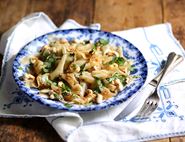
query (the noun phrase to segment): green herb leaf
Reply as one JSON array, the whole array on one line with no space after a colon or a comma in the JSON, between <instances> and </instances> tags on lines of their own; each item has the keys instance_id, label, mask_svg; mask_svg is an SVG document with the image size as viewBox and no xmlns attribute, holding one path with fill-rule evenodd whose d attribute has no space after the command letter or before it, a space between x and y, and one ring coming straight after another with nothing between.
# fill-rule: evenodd
<instances>
[{"instance_id":1,"label":"green herb leaf","mask_svg":"<svg viewBox=\"0 0 185 142\"><path fill-rule=\"evenodd\" d=\"M116 62L118 65L124 65L125 61L125 59L121 57L117 57Z\"/></svg>"},{"instance_id":2,"label":"green herb leaf","mask_svg":"<svg viewBox=\"0 0 185 142\"><path fill-rule=\"evenodd\" d=\"M109 63L108 61L108 65L110 65L114 63L115 63L117 58L115 56Z\"/></svg>"},{"instance_id":3,"label":"green herb leaf","mask_svg":"<svg viewBox=\"0 0 185 142\"><path fill-rule=\"evenodd\" d=\"M48 69L45 65L42 69L43 74L44 73L47 73L51 70L49 69Z\"/></svg>"},{"instance_id":4,"label":"green herb leaf","mask_svg":"<svg viewBox=\"0 0 185 142\"><path fill-rule=\"evenodd\" d=\"M20 65L18 68L19 70L23 70L23 69Z\"/></svg>"},{"instance_id":5,"label":"green herb leaf","mask_svg":"<svg viewBox=\"0 0 185 142\"><path fill-rule=\"evenodd\" d=\"M111 77L106 80L110 83L116 79L117 79L119 75L120 74L116 73Z\"/></svg>"},{"instance_id":6,"label":"green herb leaf","mask_svg":"<svg viewBox=\"0 0 185 142\"><path fill-rule=\"evenodd\" d=\"M129 70L132 72L133 70L134 72L135 67L134 66L130 66Z\"/></svg>"},{"instance_id":7,"label":"green herb leaf","mask_svg":"<svg viewBox=\"0 0 185 142\"><path fill-rule=\"evenodd\" d=\"M43 59L45 60L49 55L50 54L49 51L44 51L42 54Z\"/></svg>"},{"instance_id":8,"label":"green herb leaf","mask_svg":"<svg viewBox=\"0 0 185 142\"><path fill-rule=\"evenodd\" d=\"M92 51L95 52L97 50L97 46L94 44L93 43Z\"/></svg>"},{"instance_id":9,"label":"green herb leaf","mask_svg":"<svg viewBox=\"0 0 185 142\"><path fill-rule=\"evenodd\" d=\"M98 46L104 46L108 44L110 42L107 40L103 39L99 39L95 44L96 48Z\"/></svg>"},{"instance_id":10,"label":"green herb leaf","mask_svg":"<svg viewBox=\"0 0 185 142\"><path fill-rule=\"evenodd\" d=\"M62 84L62 94L64 95L68 95L66 94L71 93L71 88L66 84Z\"/></svg>"},{"instance_id":11,"label":"green herb leaf","mask_svg":"<svg viewBox=\"0 0 185 142\"><path fill-rule=\"evenodd\" d=\"M127 83L126 82L126 76L122 75L121 75L117 78L120 79L121 82L124 87Z\"/></svg>"},{"instance_id":12,"label":"green herb leaf","mask_svg":"<svg viewBox=\"0 0 185 142\"><path fill-rule=\"evenodd\" d=\"M89 103L83 105L88 106L89 106L93 104L93 102L89 102Z\"/></svg>"},{"instance_id":13,"label":"green herb leaf","mask_svg":"<svg viewBox=\"0 0 185 142\"><path fill-rule=\"evenodd\" d=\"M53 63L56 61L56 56L53 54L49 55L46 59L46 62Z\"/></svg>"},{"instance_id":14,"label":"green herb leaf","mask_svg":"<svg viewBox=\"0 0 185 142\"><path fill-rule=\"evenodd\" d=\"M86 64L84 64L80 66L80 72L84 71L85 65Z\"/></svg>"},{"instance_id":15,"label":"green herb leaf","mask_svg":"<svg viewBox=\"0 0 185 142\"><path fill-rule=\"evenodd\" d=\"M80 97L76 94L72 93L72 96L74 99Z\"/></svg>"},{"instance_id":16,"label":"green herb leaf","mask_svg":"<svg viewBox=\"0 0 185 142\"><path fill-rule=\"evenodd\" d=\"M71 108L73 105L69 103L65 103L64 106L68 107L66 108Z\"/></svg>"},{"instance_id":17,"label":"green herb leaf","mask_svg":"<svg viewBox=\"0 0 185 142\"><path fill-rule=\"evenodd\" d=\"M94 93L96 93L96 94L101 92L102 88L103 90L104 85L100 79L99 78L95 78L96 80L96 88L94 89Z\"/></svg>"},{"instance_id":18,"label":"green herb leaf","mask_svg":"<svg viewBox=\"0 0 185 142\"><path fill-rule=\"evenodd\" d=\"M109 41L104 39L100 39L99 41L102 45L106 45L110 42Z\"/></svg>"},{"instance_id":19,"label":"green herb leaf","mask_svg":"<svg viewBox=\"0 0 185 142\"><path fill-rule=\"evenodd\" d=\"M100 39L94 44L93 45L92 51L95 52L96 51L98 46L104 46L108 44L109 42L109 41L104 39Z\"/></svg>"},{"instance_id":20,"label":"green herb leaf","mask_svg":"<svg viewBox=\"0 0 185 142\"><path fill-rule=\"evenodd\" d=\"M56 93L53 94L55 98L59 100L63 100L63 97L60 95Z\"/></svg>"},{"instance_id":21,"label":"green herb leaf","mask_svg":"<svg viewBox=\"0 0 185 142\"><path fill-rule=\"evenodd\" d=\"M101 93L101 89L100 91L99 87L97 87L92 91L96 94Z\"/></svg>"},{"instance_id":22,"label":"green herb leaf","mask_svg":"<svg viewBox=\"0 0 185 142\"><path fill-rule=\"evenodd\" d=\"M135 76L131 76L136 79L142 77L138 75L133 75Z\"/></svg>"},{"instance_id":23,"label":"green herb leaf","mask_svg":"<svg viewBox=\"0 0 185 142\"><path fill-rule=\"evenodd\" d=\"M47 84L50 85L52 84L52 81L47 78L46 81Z\"/></svg>"},{"instance_id":24,"label":"green herb leaf","mask_svg":"<svg viewBox=\"0 0 185 142\"><path fill-rule=\"evenodd\" d=\"M44 63L43 72L46 73L50 72L54 67L54 66L56 62L56 56L53 54L52 54L48 56L47 57Z\"/></svg>"},{"instance_id":25,"label":"green herb leaf","mask_svg":"<svg viewBox=\"0 0 185 142\"><path fill-rule=\"evenodd\" d=\"M125 59L121 57L115 57L109 62L107 63L110 65L114 63L117 63L119 65L124 65L125 61Z\"/></svg>"},{"instance_id":26,"label":"green herb leaf","mask_svg":"<svg viewBox=\"0 0 185 142\"><path fill-rule=\"evenodd\" d=\"M96 79L96 82L99 88L103 88L104 85L103 84L101 80L100 79Z\"/></svg>"},{"instance_id":27,"label":"green herb leaf","mask_svg":"<svg viewBox=\"0 0 185 142\"><path fill-rule=\"evenodd\" d=\"M49 79L48 77L46 80L46 83L51 86L52 85L57 86L57 83L50 80Z\"/></svg>"},{"instance_id":28,"label":"green herb leaf","mask_svg":"<svg viewBox=\"0 0 185 142\"><path fill-rule=\"evenodd\" d=\"M57 86L57 82L53 82L51 83L55 86Z\"/></svg>"},{"instance_id":29,"label":"green herb leaf","mask_svg":"<svg viewBox=\"0 0 185 142\"><path fill-rule=\"evenodd\" d=\"M78 65L73 63L72 66L71 66L73 70L76 70L78 66Z\"/></svg>"},{"instance_id":30,"label":"green herb leaf","mask_svg":"<svg viewBox=\"0 0 185 142\"><path fill-rule=\"evenodd\" d=\"M126 84L126 76L122 75L118 73L116 73L111 77L106 80L110 83L116 79L119 79L124 87Z\"/></svg>"}]
</instances>

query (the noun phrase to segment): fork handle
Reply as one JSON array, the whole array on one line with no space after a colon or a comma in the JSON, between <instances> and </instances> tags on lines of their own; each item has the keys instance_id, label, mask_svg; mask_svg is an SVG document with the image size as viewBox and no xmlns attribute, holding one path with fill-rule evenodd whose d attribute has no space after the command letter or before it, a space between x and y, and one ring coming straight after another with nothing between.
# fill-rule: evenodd
<instances>
[{"instance_id":1,"label":"fork handle","mask_svg":"<svg viewBox=\"0 0 185 142\"><path fill-rule=\"evenodd\" d=\"M156 87L157 87L165 75L176 67L179 63L183 61L183 57L180 55L178 55L174 52L172 52L168 55L166 63L164 67L156 77L152 80L150 84Z\"/></svg>"}]
</instances>

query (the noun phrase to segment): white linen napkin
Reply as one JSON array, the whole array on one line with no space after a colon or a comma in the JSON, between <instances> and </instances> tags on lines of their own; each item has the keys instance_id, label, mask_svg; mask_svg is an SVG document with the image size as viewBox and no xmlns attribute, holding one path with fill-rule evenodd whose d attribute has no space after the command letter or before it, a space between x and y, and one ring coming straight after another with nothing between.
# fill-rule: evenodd
<instances>
[{"instance_id":1,"label":"white linen napkin","mask_svg":"<svg viewBox=\"0 0 185 142\"><path fill-rule=\"evenodd\" d=\"M28 42L43 34L56 30L57 28L49 18L48 16L41 12L38 13L34 13L24 18L16 25L7 32L3 34L0 44L0 53L4 54L1 76L0 89L0 117L47 117L47 119L56 130L61 137L65 140L71 142L79 141L80 142L95 142L93 141L102 142L141 141L181 135L185 135L185 129L183 126L185 123L184 117L185 113L185 104L184 106L185 96L183 93L185 90L184 86L185 78L184 69L185 71L185 62L181 63L174 71L167 75L167 76L159 88L159 93L161 100L160 104L157 110L152 114L150 118L146 118L142 120L138 120L128 117L118 122L113 121L114 117L126 106L131 99L120 105L109 109L96 112L89 112L80 114L53 109L40 104L32 100L22 93L17 87L12 77L12 62L19 49ZM143 28L137 28L132 30L113 32L116 34L126 39L135 45L142 52L146 59L149 71L147 82L153 78L159 71L161 61L165 59L170 52L173 51L184 56L185 57L184 51L178 41L174 38L170 24L167 23ZM73 20L67 20L59 29L80 28L87 28L100 29L100 24L94 24L87 26L83 26L77 23Z\"/></svg>"}]
</instances>

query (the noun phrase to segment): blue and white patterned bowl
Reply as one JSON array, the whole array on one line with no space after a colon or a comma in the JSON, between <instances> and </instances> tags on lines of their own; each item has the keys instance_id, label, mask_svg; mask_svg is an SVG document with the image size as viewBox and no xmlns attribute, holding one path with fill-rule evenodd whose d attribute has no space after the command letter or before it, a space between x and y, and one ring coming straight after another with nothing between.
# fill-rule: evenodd
<instances>
[{"instance_id":1,"label":"blue and white patterned bowl","mask_svg":"<svg viewBox=\"0 0 185 142\"><path fill-rule=\"evenodd\" d=\"M126 40L122 38L111 33L97 30L87 29L70 29L68 30L60 30L49 33L41 36L37 38L30 42L21 49L17 55L13 63L13 74L15 81L19 87L22 91L33 99L47 106L63 110L74 111L81 111L79 112L87 111L100 110L108 108L111 106L114 106L119 104L125 101L130 97L136 93L143 85L145 82L147 75L147 66L146 61L143 56L142 54L136 47ZM74 105L70 108L66 106L62 103L61 102L48 99L42 97L38 95L39 91L39 90L27 87L23 81L19 79L22 76L26 73L27 68L29 65L22 64L21 61L25 56L28 56L38 54L40 49L45 45L49 43L49 42L61 38L65 38L68 40L76 39L83 40L90 40L94 42L101 38L108 40L111 45L115 45L120 47L123 48L123 55L127 58L133 61L133 64L135 68L133 72L132 70L132 75L136 75L140 77L136 79L132 82L132 83L125 87L122 91L117 94L117 96L111 98L99 104L95 104L87 106L79 105Z\"/></svg>"}]
</instances>

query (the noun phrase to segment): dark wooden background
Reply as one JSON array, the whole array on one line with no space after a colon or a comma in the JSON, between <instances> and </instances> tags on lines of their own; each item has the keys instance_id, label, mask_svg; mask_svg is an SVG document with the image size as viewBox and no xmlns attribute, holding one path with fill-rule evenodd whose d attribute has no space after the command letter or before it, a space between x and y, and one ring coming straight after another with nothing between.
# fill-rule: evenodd
<instances>
[{"instance_id":1,"label":"dark wooden background","mask_svg":"<svg viewBox=\"0 0 185 142\"><path fill-rule=\"evenodd\" d=\"M96 22L101 24L103 30L110 31L129 29L138 27L143 26L148 26L161 23L168 22L172 23L174 33L176 38L180 40L181 44L185 47L185 0L0 0L0 35L7 30L17 23L21 18L30 13L35 12L41 11L46 13L54 22L58 26L62 24L66 19L70 18L74 19L81 24L87 25ZM55 131L48 123L44 118L20 119L0 118L0 142L60 142L62 141ZM173 138L168 138L156 141L154 142L185 142L185 137L177 137Z\"/></svg>"}]
</instances>

